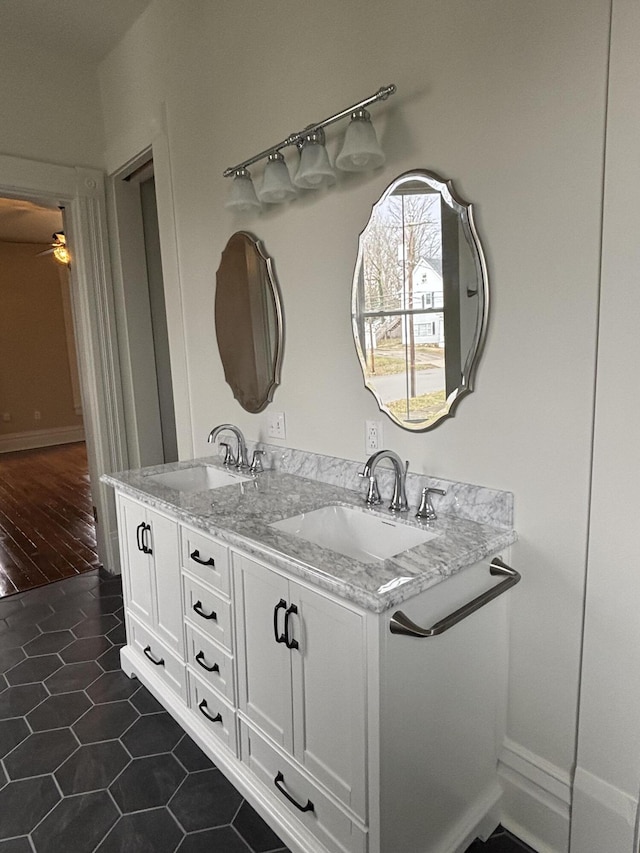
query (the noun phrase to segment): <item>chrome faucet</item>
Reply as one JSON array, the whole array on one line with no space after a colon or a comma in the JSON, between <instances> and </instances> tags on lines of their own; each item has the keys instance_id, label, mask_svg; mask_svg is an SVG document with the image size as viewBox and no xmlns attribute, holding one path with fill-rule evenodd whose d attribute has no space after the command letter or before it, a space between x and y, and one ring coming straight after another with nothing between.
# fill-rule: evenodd
<instances>
[{"instance_id":1,"label":"chrome faucet","mask_svg":"<svg viewBox=\"0 0 640 853\"><path fill-rule=\"evenodd\" d=\"M221 424L212 429L207 439L209 443L213 443L221 432L227 430L233 433L236 437L238 446L237 453L237 459L235 464L238 469L249 468L249 463L247 453L246 441L241 430L236 426L232 424Z\"/></svg>"},{"instance_id":2,"label":"chrome faucet","mask_svg":"<svg viewBox=\"0 0 640 853\"><path fill-rule=\"evenodd\" d=\"M367 461L362 472L361 476L369 478L370 485L373 481L375 469L380 461L385 458L389 459L393 465L395 475L393 496L389 505L389 510L396 512L402 512L407 511L409 507L406 496L405 485L409 462L408 461L403 465L402 461L398 455L392 450L381 450L373 454Z\"/></svg>"}]
</instances>

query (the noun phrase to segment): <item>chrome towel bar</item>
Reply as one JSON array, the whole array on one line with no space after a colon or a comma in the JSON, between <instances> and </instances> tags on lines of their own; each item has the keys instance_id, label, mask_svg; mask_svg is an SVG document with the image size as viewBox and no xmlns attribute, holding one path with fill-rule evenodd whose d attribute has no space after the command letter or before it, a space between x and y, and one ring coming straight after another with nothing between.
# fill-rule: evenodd
<instances>
[{"instance_id":1,"label":"chrome towel bar","mask_svg":"<svg viewBox=\"0 0 640 853\"><path fill-rule=\"evenodd\" d=\"M502 560L496 557L490 563L490 574L494 576L504 576L504 580L437 622L431 628L422 628L409 619L401 610L397 611L391 616L390 627L391 633L423 638L433 637L443 633L518 583L522 576L515 570L506 565Z\"/></svg>"}]
</instances>

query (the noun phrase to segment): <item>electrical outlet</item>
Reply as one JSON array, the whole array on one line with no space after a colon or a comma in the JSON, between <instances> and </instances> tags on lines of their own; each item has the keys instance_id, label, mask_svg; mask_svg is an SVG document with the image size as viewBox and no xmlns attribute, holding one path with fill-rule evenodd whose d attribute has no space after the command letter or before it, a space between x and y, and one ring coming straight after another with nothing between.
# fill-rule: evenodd
<instances>
[{"instance_id":1,"label":"electrical outlet","mask_svg":"<svg viewBox=\"0 0 640 853\"><path fill-rule=\"evenodd\" d=\"M11 415L9 412L5 412L2 414L2 418L3 422L10 422L11 420Z\"/></svg>"},{"instance_id":2,"label":"electrical outlet","mask_svg":"<svg viewBox=\"0 0 640 853\"><path fill-rule=\"evenodd\" d=\"M272 438L285 439L286 437L285 417L284 413L273 412L268 414L268 436Z\"/></svg>"},{"instance_id":3,"label":"electrical outlet","mask_svg":"<svg viewBox=\"0 0 640 853\"><path fill-rule=\"evenodd\" d=\"M40 421L41 419L41 413L39 410L35 410L34 413L34 420L36 421Z\"/></svg>"},{"instance_id":4,"label":"electrical outlet","mask_svg":"<svg viewBox=\"0 0 640 853\"><path fill-rule=\"evenodd\" d=\"M383 429L382 421L370 420L366 420L365 441L365 450L368 452L373 452L382 449L383 439L382 433Z\"/></svg>"}]
</instances>

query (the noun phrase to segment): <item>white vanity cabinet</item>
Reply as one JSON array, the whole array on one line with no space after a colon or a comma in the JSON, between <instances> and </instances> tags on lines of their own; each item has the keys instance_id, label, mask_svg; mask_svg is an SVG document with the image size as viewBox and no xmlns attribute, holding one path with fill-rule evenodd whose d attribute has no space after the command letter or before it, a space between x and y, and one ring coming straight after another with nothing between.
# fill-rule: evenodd
<instances>
[{"instance_id":1,"label":"white vanity cabinet","mask_svg":"<svg viewBox=\"0 0 640 853\"><path fill-rule=\"evenodd\" d=\"M175 520L124 495L118 495L119 531L127 622L128 644L150 664L174 691L182 697L186 696L186 680L184 668L184 637L179 570L178 525Z\"/></svg>"},{"instance_id":2,"label":"white vanity cabinet","mask_svg":"<svg viewBox=\"0 0 640 853\"><path fill-rule=\"evenodd\" d=\"M366 638L363 612L247 557L233 553L238 644L238 704L241 717L257 732L265 735L358 818L364 822L366 811ZM287 801L287 777L274 786Z\"/></svg>"},{"instance_id":3,"label":"white vanity cabinet","mask_svg":"<svg viewBox=\"0 0 640 853\"><path fill-rule=\"evenodd\" d=\"M474 610L443 633L425 638L392 633L391 624L398 611L421 627L436 625L497 583L489 574L489 557L379 614L315 585L312 580L219 541L215 537L119 492L118 503L128 645L121 652L124 672L139 677L295 853L461 853L477 835L492 832L499 820L498 750L503 740L506 683L507 595Z\"/></svg>"}]
</instances>

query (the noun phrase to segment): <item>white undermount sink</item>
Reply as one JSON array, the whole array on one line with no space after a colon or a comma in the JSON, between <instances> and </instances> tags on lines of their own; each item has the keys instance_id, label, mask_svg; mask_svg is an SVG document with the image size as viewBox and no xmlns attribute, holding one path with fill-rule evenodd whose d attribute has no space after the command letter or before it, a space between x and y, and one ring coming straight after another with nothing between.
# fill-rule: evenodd
<instances>
[{"instance_id":1,"label":"white undermount sink","mask_svg":"<svg viewBox=\"0 0 640 853\"><path fill-rule=\"evenodd\" d=\"M363 562L386 559L429 541L438 534L396 521L392 516L387 519L367 512L343 506L328 506L273 523L270 526L336 552Z\"/></svg>"},{"instance_id":2,"label":"white undermount sink","mask_svg":"<svg viewBox=\"0 0 640 853\"><path fill-rule=\"evenodd\" d=\"M149 479L169 488L184 492L193 493L199 492L239 483L251 479L244 475L207 465L198 465L169 472L149 475Z\"/></svg>"}]
</instances>

